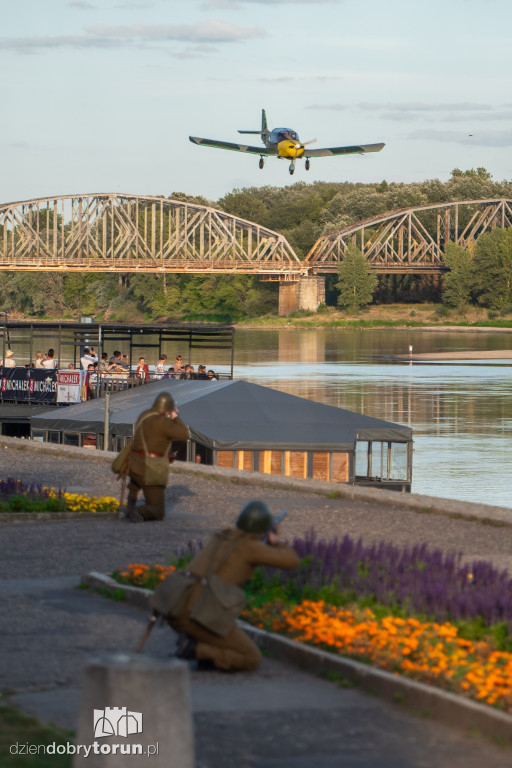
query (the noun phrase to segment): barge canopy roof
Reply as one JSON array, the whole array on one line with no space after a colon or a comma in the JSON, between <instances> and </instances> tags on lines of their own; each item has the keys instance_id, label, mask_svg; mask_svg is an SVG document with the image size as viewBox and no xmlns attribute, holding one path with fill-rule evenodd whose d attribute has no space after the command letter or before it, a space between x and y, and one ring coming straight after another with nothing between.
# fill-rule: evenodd
<instances>
[{"instance_id":1,"label":"barge canopy roof","mask_svg":"<svg viewBox=\"0 0 512 768\"><path fill-rule=\"evenodd\" d=\"M180 416L190 427L192 440L216 450L302 450L353 451L357 440L372 441L411 442L412 430L408 427L295 396L267 387L240 380L216 381L163 380L152 382L142 387L113 395L110 400L110 426L112 435L132 437L134 424L141 412L151 407L157 395L165 390L174 397L180 411ZM54 409L32 417L32 428L63 432L104 433L105 399L98 399L71 406Z\"/></svg>"}]
</instances>

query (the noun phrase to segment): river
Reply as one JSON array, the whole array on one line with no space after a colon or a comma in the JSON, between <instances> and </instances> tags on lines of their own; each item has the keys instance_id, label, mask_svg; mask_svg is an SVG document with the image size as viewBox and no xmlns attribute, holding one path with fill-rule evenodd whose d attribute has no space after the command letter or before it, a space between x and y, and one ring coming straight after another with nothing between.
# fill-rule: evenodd
<instances>
[{"instance_id":1,"label":"river","mask_svg":"<svg viewBox=\"0 0 512 768\"><path fill-rule=\"evenodd\" d=\"M432 363L401 362L393 359L394 355L407 354L410 343L414 353L512 349L512 335L507 333L414 331L406 330L239 330L236 335L235 376L307 398L412 427L414 433L413 492L435 496L512 507L512 367L508 360L496 360Z\"/></svg>"}]
</instances>

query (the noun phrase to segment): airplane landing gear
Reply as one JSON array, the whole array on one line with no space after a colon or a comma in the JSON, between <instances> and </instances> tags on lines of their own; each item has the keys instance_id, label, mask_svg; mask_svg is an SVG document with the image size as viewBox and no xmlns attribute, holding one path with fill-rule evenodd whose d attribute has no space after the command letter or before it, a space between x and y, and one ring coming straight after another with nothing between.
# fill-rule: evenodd
<instances>
[{"instance_id":1,"label":"airplane landing gear","mask_svg":"<svg viewBox=\"0 0 512 768\"><path fill-rule=\"evenodd\" d=\"M308 157L305 162L305 169L307 172L310 168L310 161Z\"/></svg>"},{"instance_id":2,"label":"airplane landing gear","mask_svg":"<svg viewBox=\"0 0 512 768\"><path fill-rule=\"evenodd\" d=\"M295 165L293 161L290 163L289 170L290 175L293 175L295 170Z\"/></svg>"},{"instance_id":3,"label":"airplane landing gear","mask_svg":"<svg viewBox=\"0 0 512 768\"><path fill-rule=\"evenodd\" d=\"M262 157L260 157L259 164L259 168L262 169L264 168L264 158Z\"/></svg>"}]
</instances>

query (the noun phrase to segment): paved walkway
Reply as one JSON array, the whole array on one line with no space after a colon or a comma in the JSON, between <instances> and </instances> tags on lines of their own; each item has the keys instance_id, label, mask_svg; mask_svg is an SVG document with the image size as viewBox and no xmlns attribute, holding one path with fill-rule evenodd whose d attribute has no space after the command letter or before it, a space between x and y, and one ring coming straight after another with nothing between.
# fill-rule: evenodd
<instances>
[{"instance_id":1,"label":"paved walkway","mask_svg":"<svg viewBox=\"0 0 512 768\"><path fill-rule=\"evenodd\" d=\"M86 520L4 524L0 529L3 556L0 562L0 579L3 598L0 616L0 689L13 691L15 703L25 710L69 728L75 728L83 669L89 657L99 651L133 650L148 617L142 612L76 588L82 573L90 570L107 571L130 562L165 562L170 552L190 539L205 538L211 530L231 523L247 498L264 497L274 509L286 506L290 511L285 530L290 537L314 526L323 537L348 533L368 540L421 541L510 564L512 529L401 510L397 496L397 509L368 502L331 499L278 488L263 489L196 475L175 475L168 490L169 516L161 523L134 525L115 520ZM418 716L405 713L355 689L345 689L266 657L259 671L250 675L191 671L197 768L384 768L504 768L512 763L511 753ZM106 462L55 456L0 447L0 476L14 476L99 494L117 490ZM156 629L148 642L147 653L165 657L172 648L172 633L167 629Z\"/></svg>"}]
</instances>

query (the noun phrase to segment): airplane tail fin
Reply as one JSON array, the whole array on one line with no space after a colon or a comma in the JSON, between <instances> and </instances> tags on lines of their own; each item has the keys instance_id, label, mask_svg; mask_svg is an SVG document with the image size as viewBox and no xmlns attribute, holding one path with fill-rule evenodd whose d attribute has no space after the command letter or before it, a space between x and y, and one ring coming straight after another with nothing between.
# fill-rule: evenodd
<instances>
[{"instance_id":1,"label":"airplane tail fin","mask_svg":"<svg viewBox=\"0 0 512 768\"><path fill-rule=\"evenodd\" d=\"M268 132L268 127L267 122L266 113L264 109L262 109L262 116L261 133L263 134L267 134Z\"/></svg>"},{"instance_id":2,"label":"airplane tail fin","mask_svg":"<svg viewBox=\"0 0 512 768\"><path fill-rule=\"evenodd\" d=\"M262 113L262 119L261 130L242 130L238 129L239 134L249 134L266 135L268 132L267 120L265 111L263 108Z\"/></svg>"}]
</instances>

